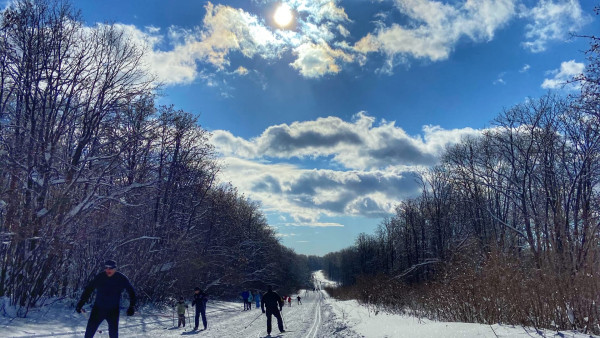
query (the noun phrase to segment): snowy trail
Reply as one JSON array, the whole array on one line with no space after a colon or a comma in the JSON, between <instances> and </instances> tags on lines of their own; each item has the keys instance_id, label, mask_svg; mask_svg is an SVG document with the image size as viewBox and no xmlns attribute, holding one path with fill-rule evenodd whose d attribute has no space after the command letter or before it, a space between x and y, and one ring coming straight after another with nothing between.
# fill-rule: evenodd
<instances>
[{"instance_id":1,"label":"snowy trail","mask_svg":"<svg viewBox=\"0 0 600 338\"><path fill-rule=\"evenodd\" d=\"M156 313L139 313L132 317L121 316L119 326L119 335L125 337L173 337L188 336L209 337L267 337L266 326L266 317L260 310L253 306L252 310L244 311L242 303L214 302L209 302L207 309L208 330L189 331L194 324L194 311L189 312L190 323L186 314L186 328L173 327L173 318L171 312ZM271 337L302 338L315 338L327 336L320 329L323 322L322 305L324 294L301 290L302 304L297 304L296 295L292 295L293 301L291 306L285 305L282 311L285 333L280 335L277 325L277 321L273 317ZM70 313L63 315L63 319L55 319L59 322L48 321L46 329L43 325L30 326L25 330L10 333L6 336L0 333L1 337L16 337L20 338L31 337L39 338L44 337L82 337L89 313L85 316ZM109 337L105 321L99 328L102 332L97 332L95 337ZM70 322L72 326L66 327L65 322Z\"/></svg>"},{"instance_id":2,"label":"snowy trail","mask_svg":"<svg viewBox=\"0 0 600 338\"><path fill-rule=\"evenodd\" d=\"M556 332L549 330L538 331L534 329L519 326L495 324L491 325L464 323L438 322L406 315L382 312L374 312L372 306L365 306L354 300L337 300L329 297L325 291L315 292L301 289L302 305L297 304L296 295L289 295L294 299L291 307L286 304L282 311L286 332L280 335L275 318L270 338L437 338L441 337L464 338L480 337L485 338L509 337L513 338L546 337L559 337L587 338L591 336L571 331ZM121 337L176 337L189 336L201 338L208 337L228 337L263 338L268 337L266 331L266 317L260 310L254 307L248 311L243 311L243 304L239 302L210 301L207 306L208 329L204 331L188 331L194 324L193 310L188 313L192 323L188 322L185 329L173 327L173 312L169 309L161 311L155 308L144 308L132 317L128 317L122 314L120 318L119 333ZM84 332L89 314L83 315L74 313L72 305L56 304L53 308L33 309L28 318L0 317L0 337L32 338L53 337L82 337ZM325 279L320 271L314 275L314 284L317 288L323 285L336 285ZM101 333L97 333L95 337L102 338L108 337L107 326L105 322L100 327Z\"/></svg>"}]
</instances>

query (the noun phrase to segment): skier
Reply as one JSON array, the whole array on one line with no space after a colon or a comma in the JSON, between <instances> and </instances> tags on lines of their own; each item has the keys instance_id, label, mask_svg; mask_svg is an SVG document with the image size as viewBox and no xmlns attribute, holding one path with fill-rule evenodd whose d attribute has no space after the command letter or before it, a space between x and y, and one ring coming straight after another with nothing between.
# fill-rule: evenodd
<instances>
[{"instance_id":1,"label":"skier","mask_svg":"<svg viewBox=\"0 0 600 338\"><path fill-rule=\"evenodd\" d=\"M256 303L256 307L257 309L260 308L261 305L260 304L261 296L259 291L256 291L255 299Z\"/></svg>"},{"instance_id":2,"label":"skier","mask_svg":"<svg viewBox=\"0 0 600 338\"><path fill-rule=\"evenodd\" d=\"M303 304L301 302L301 297L298 295L297 297L298 305L299 305Z\"/></svg>"},{"instance_id":3,"label":"skier","mask_svg":"<svg viewBox=\"0 0 600 338\"><path fill-rule=\"evenodd\" d=\"M248 291L248 310L251 310L251 307L253 299L253 295L251 291Z\"/></svg>"},{"instance_id":4,"label":"skier","mask_svg":"<svg viewBox=\"0 0 600 338\"><path fill-rule=\"evenodd\" d=\"M76 307L76 311L79 313L85 312L83 306L87 301L95 288L97 291L96 298L88 321L85 333L85 338L92 338L103 320L107 321L109 329L109 338L118 338L119 304L122 291L125 289L129 293L130 304L127 310L127 316L132 316L135 310L136 298L135 291L131 284L126 276L116 271L117 265L114 260L107 260L105 263L105 272L97 274L93 280L87 284Z\"/></svg>"},{"instance_id":5,"label":"skier","mask_svg":"<svg viewBox=\"0 0 600 338\"><path fill-rule=\"evenodd\" d=\"M248 291L243 291L241 295L242 295L243 300L244 304L244 311L247 310L248 310Z\"/></svg>"},{"instance_id":6,"label":"skier","mask_svg":"<svg viewBox=\"0 0 600 338\"><path fill-rule=\"evenodd\" d=\"M289 296L287 297L288 305L290 308L291 306L291 297Z\"/></svg>"},{"instance_id":7,"label":"skier","mask_svg":"<svg viewBox=\"0 0 600 338\"><path fill-rule=\"evenodd\" d=\"M283 300L277 293L272 290L272 286L268 286L268 290L262 297L262 301L261 308L263 313L266 313L267 319L267 332L270 336L271 328L272 328L271 324L272 316L274 316L277 320L279 330L281 333L285 332L282 319L280 312L284 304Z\"/></svg>"},{"instance_id":8,"label":"skier","mask_svg":"<svg viewBox=\"0 0 600 338\"><path fill-rule=\"evenodd\" d=\"M188 306L184 301L184 297L180 297L180 298L176 306L176 310L178 314L178 326L179 328L182 324L184 328L185 326L185 313Z\"/></svg>"},{"instance_id":9,"label":"skier","mask_svg":"<svg viewBox=\"0 0 600 338\"><path fill-rule=\"evenodd\" d=\"M197 286L194 290L194 298L192 302L192 306L196 305L195 306L195 324L194 331L198 330L199 322L199 318L201 314L202 320L205 331L207 329L206 310L206 304L208 300L208 296Z\"/></svg>"}]
</instances>

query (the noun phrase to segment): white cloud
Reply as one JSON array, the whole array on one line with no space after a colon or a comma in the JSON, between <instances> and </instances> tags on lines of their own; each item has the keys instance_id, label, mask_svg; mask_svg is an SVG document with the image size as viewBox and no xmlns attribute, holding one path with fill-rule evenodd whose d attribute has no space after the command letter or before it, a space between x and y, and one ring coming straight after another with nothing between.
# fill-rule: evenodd
<instances>
[{"instance_id":1,"label":"white cloud","mask_svg":"<svg viewBox=\"0 0 600 338\"><path fill-rule=\"evenodd\" d=\"M553 40L566 40L570 31L577 31L591 20L584 14L578 0L541 0L534 8L523 10L522 16L532 21L526 27L526 32L525 36L527 41L523 42L523 46L533 52L541 52L545 50L548 43Z\"/></svg>"},{"instance_id":2,"label":"white cloud","mask_svg":"<svg viewBox=\"0 0 600 338\"><path fill-rule=\"evenodd\" d=\"M287 226L297 226L316 227L344 227L344 225L339 223L331 222L306 222L302 223L284 223L280 225ZM309 242L307 241L297 241L300 242Z\"/></svg>"},{"instance_id":3,"label":"white cloud","mask_svg":"<svg viewBox=\"0 0 600 338\"><path fill-rule=\"evenodd\" d=\"M230 65L228 57L231 52L236 51L249 58L258 55L262 58L267 59L277 58L284 49L286 45L282 38L266 27L257 17L239 9L221 5L214 5L208 1L206 7L206 14L203 20L203 25L194 29L182 29L175 27L170 27L167 36L174 49L168 50L160 50L157 45L165 39L157 28L151 27L143 31L131 25L119 25L132 39L145 47L146 51L146 62L159 81L167 84L190 83L200 75L197 70L197 62L204 62L212 65L219 71Z\"/></svg>"},{"instance_id":4,"label":"white cloud","mask_svg":"<svg viewBox=\"0 0 600 338\"><path fill-rule=\"evenodd\" d=\"M316 78L339 73L346 64L357 62L363 66L371 54L383 55L385 60L380 71L391 73L397 64L415 59L435 61L446 60L462 39L481 43L492 40L496 32L516 16L518 0L468 0L446 1L424 0L392 0L401 17L395 22L388 22L399 16L377 13L374 31L353 42L349 27L353 27L353 21L339 4L340 0L283 0L297 13L295 29L285 30L269 25L270 19L249 13L241 9L209 2L205 5L206 13L200 26L190 28L170 27L164 32L160 28L151 26L141 29L128 25L120 25L134 40L143 44L147 50L146 63L159 80L167 85L192 82L203 77L206 72L228 76L249 74L245 60L256 58L272 61L282 60L293 54L294 60L288 64L306 78ZM520 7L520 18L531 21L527 27L525 47L533 51L542 51L550 40L565 39L568 27L581 28L589 19L582 11L578 0L541 0L534 8ZM239 54L246 58L236 58L236 64L232 64L232 54ZM262 1L264 5L272 5L272 1Z\"/></svg>"},{"instance_id":5,"label":"white cloud","mask_svg":"<svg viewBox=\"0 0 600 338\"><path fill-rule=\"evenodd\" d=\"M336 226L318 221L322 215L358 215L368 217L379 217L390 213L398 202L414 195L421 189L414 179L416 173L438 162L439 156L447 145L457 143L466 135L479 135L480 131L469 128L446 130L438 126L424 126L422 135L410 136L393 122L381 121L377 124L375 118L359 112L350 122L334 117L271 126L256 138L247 140L222 130L213 131L211 142L221 154L225 167L222 173L224 179L231 182L254 199L259 200L266 210L290 214L293 220L289 225L314 226ZM307 169L284 162L293 157L310 160L331 159L333 165L327 169Z\"/></svg>"},{"instance_id":6,"label":"white cloud","mask_svg":"<svg viewBox=\"0 0 600 338\"><path fill-rule=\"evenodd\" d=\"M239 75L244 76L248 74L250 72L245 67L241 66L240 66L233 72Z\"/></svg>"},{"instance_id":7,"label":"white cloud","mask_svg":"<svg viewBox=\"0 0 600 338\"><path fill-rule=\"evenodd\" d=\"M390 26L379 28L375 33L367 35L355 44L355 50L364 54L377 51L384 53L388 58L388 72L393 67L395 58L408 56L416 58L423 58L435 61L446 59L454 47L462 37L467 37L474 41L488 41L492 39L496 30L506 24L515 14L515 0L493 0L467 1L453 5L431 0L396 0L395 2L400 12L408 17L410 22L404 26L394 23Z\"/></svg>"},{"instance_id":8,"label":"white cloud","mask_svg":"<svg viewBox=\"0 0 600 338\"><path fill-rule=\"evenodd\" d=\"M529 64L525 64L519 71L520 73L524 73L528 71L530 69L530 65Z\"/></svg>"},{"instance_id":9,"label":"white cloud","mask_svg":"<svg viewBox=\"0 0 600 338\"><path fill-rule=\"evenodd\" d=\"M259 137L249 140L237 137L226 131L214 131L212 142L220 152L227 156L235 156L249 159L267 157L281 159L331 157L333 161L346 168L359 170L378 169L389 167L412 167L429 166L437 162L437 158L447 144L459 142L461 137L468 135L475 135L480 132L470 128L447 130L434 126L423 127L423 135L411 136L392 122L382 121L376 126L374 118L362 112L355 115L353 121L349 122L332 116L315 120L270 126Z\"/></svg>"},{"instance_id":10,"label":"white cloud","mask_svg":"<svg viewBox=\"0 0 600 338\"><path fill-rule=\"evenodd\" d=\"M304 76L310 78L317 78L330 73L334 74L339 72L340 70L337 60L342 60L348 62L352 62L352 55L338 49L332 49L328 44L324 43L315 44L313 43L304 43L293 50L299 57L290 65L297 70Z\"/></svg>"},{"instance_id":11,"label":"white cloud","mask_svg":"<svg viewBox=\"0 0 600 338\"><path fill-rule=\"evenodd\" d=\"M562 62L560 68L547 72L551 75L555 75L551 78L548 78L543 81L541 87L547 89L555 89L576 90L579 88L579 84L572 83L568 84L568 81L572 80L574 76L582 74L586 66L582 63L575 62L575 60L569 60L571 61Z\"/></svg>"},{"instance_id":12,"label":"white cloud","mask_svg":"<svg viewBox=\"0 0 600 338\"><path fill-rule=\"evenodd\" d=\"M505 85L506 83L504 79L504 77L506 74L506 72L503 72L499 74L497 78L493 83L494 85L499 84Z\"/></svg>"},{"instance_id":13,"label":"white cloud","mask_svg":"<svg viewBox=\"0 0 600 338\"><path fill-rule=\"evenodd\" d=\"M420 187L416 180L414 171L391 170L381 171L339 171L323 169L304 169L288 164L263 163L231 157L222 158L225 166L221 173L222 179L230 182L254 200L260 201L262 207L265 212L275 212L289 214L293 221L285 225L318 227L329 226L341 226L340 224L318 221L323 216L352 215L356 216L379 217L392 213L396 204L403 199L415 196L419 191Z\"/></svg>"}]
</instances>

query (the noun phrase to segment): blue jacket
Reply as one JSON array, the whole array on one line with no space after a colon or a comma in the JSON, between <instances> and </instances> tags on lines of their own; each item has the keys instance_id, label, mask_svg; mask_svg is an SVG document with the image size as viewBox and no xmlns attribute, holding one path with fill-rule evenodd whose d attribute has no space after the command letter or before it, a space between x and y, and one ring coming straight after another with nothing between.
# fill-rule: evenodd
<instances>
[{"instance_id":1,"label":"blue jacket","mask_svg":"<svg viewBox=\"0 0 600 338\"><path fill-rule=\"evenodd\" d=\"M121 294L123 290L127 290L130 300L130 307L134 307L136 302L135 290L125 275L117 271L112 277L108 277L105 272L99 273L86 287L77 306L80 308L85 304L95 289L97 290L96 298L93 306L102 309L118 309L120 301Z\"/></svg>"}]
</instances>

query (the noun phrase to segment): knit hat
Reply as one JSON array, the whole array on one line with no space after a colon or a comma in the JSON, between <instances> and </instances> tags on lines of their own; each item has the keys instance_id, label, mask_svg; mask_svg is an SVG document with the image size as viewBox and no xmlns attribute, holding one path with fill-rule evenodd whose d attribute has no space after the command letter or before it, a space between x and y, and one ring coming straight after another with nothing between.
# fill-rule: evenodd
<instances>
[{"instance_id":1,"label":"knit hat","mask_svg":"<svg viewBox=\"0 0 600 338\"><path fill-rule=\"evenodd\" d=\"M117 266L116 262L113 260L107 260L105 263L105 267L108 268L115 269Z\"/></svg>"},{"instance_id":2,"label":"knit hat","mask_svg":"<svg viewBox=\"0 0 600 338\"><path fill-rule=\"evenodd\" d=\"M194 291L200 291L202 290L198 287L196 287L195 286Z\"/></svg>"}]
</instances>

